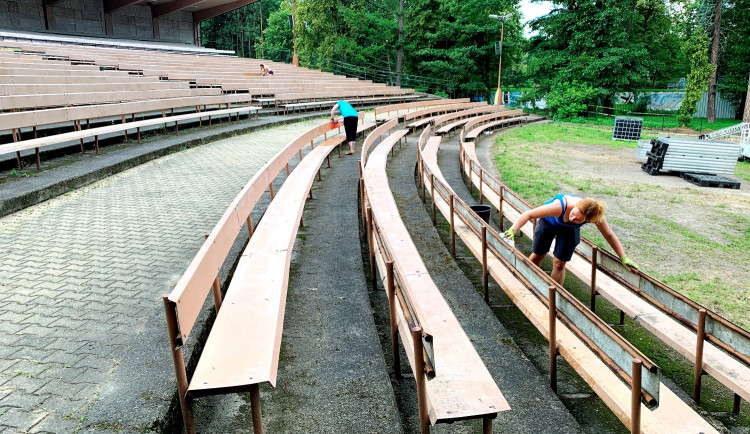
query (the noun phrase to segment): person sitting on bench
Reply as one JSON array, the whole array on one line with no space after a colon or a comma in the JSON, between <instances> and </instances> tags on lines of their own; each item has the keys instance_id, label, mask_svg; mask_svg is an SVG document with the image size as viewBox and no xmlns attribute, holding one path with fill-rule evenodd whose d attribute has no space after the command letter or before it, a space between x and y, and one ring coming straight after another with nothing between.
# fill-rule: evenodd
<instances>
[{"instance_id":1,"label":"person sitting on bench","mask_svg":"<svg viewBox=\"0 0 750 434\"><path fill-rule=\"evenodd\" d=\"M261 76L273 75L274 74L272 69L266 65L264 64L260 64L261 74Z\"/></svg>"}]
</instances>

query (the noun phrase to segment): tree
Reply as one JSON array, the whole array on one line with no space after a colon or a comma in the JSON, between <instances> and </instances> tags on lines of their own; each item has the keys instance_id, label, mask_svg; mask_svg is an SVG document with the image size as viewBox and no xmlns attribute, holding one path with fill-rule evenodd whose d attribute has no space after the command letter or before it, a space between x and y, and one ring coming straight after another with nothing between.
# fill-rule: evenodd
<instances>
[{"instance_id":1,"label":"tree","mask_svg":"<svg viewBox=\"0 0 750 434\"><path fill-rule=\"evenodd\" d=\"M710 64L707 57L708 37L699 29L689 38L685 44L685 51L690 62L691 68L687 78L687 84L684 98L679 110L678 121L684 126L689 123L696 109L696 105L701 98L705 90L711 75L715 71L715 67Z\"/></svg>"},{"instance_id":2,"label":"tree","mask_svg":"<svg viewBox=\"0 0 750 434\"><path fill-rule=\"evenodd\" d=\"M537 92L542 96L563 84L575 84L579 91L577 95L591 95L590 104L600 101L603 106L612 107L615 92L636 89L654 81L661 70L671 63L674 56L665 50L669 48L658 42L667 40L674 46L674 36L666 38L671 32L671 27L664 4L657 0L597 0L586 2L575 0L553 0L555 7L550 13L531 22L531 28L539 33L530 39L529 75L535 78L539 86ZM596 90L593 94L585 90L589 88Z\"/></svg>"},{"instance_id":3,"label":"tree","mask_svg":"<svg viewBox=\"0 0 750 434\"><path fill-rule=\"evenodd\" d=\"M717 78L717 69L719 54L719 45L721 33L722 0L714 0L715 2L713 22L713 28L711 44L711 65L714 67L709 80L707 108L707 121L711 123L715 121L716 86Z\"/></svg>"},{"instance_id":4,"label":"tree","mask_svg":"<svg viewBox=\"0 0 750 434\"><path fill-rule=\"evenodd\" d=\"M291 14L291 1L284 1L279 6L279 8L269 14L264 29L264 39L265 51L269 59L278 60L280 52L290 52L293 48L293 35L292 30L289 24L289 17Z\"/></svg>"},{"instance_id":5,"label":"tree","mask_svg":"<svg viewBox=\"0 0 750 434\"><path fill-rule=\"evenodd\" d=\"M724 4L724 11L722 15L722 32L724 36L721 45L722 50L719 63L720 79L716 86L724 97L731 99L739 108L737 113L738 117L742 116L743 110L747 110L748 75L750 71L750 20L750 0L734 0Z\"/></svg>"}]
</instances>

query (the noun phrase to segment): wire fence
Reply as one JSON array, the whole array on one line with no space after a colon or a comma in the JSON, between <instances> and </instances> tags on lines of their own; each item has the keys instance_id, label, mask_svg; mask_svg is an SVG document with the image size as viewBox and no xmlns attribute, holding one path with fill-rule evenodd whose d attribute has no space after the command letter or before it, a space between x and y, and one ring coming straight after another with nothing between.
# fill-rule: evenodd
<instances>
[{"instance_id":1,"label":"wire fence","mask_svg":"<svg viewBox=\"0 0 750 434\"><path fill-rule=\"evenodd\" d=\"M333 59L312 55L299 55L300 66L331 72L338 75L342 75L380 83L384 83L390 86L398 86L416 89L420 91L431 93L444 93L449 96L453 94L455 86L451 80L444 80L411 74L397 73L393 71L365 67ZM269 60L286 63L292 63L293 54L291 50L265 51L265 57Z\"/></svg>"},{"instance_id":2,"label":"wire fence","mask_svg":"<svg viewBox=\"0 0 750 434\"><path fill-rule=\"evenodd\" d=\"M627 116L640 117L644 118L643 126L648 128L665 130L683 127L683 125L678 119L678 115L670 113L657 113L639 112L621 109L614 107L608 107L596 105L589 105L585 112L589 117L593 117L597 119L604 118L611 118L613 123L616 116ZM704 129L704 118L693 118L687 127L702 132Z\"/></svg>"}]
</instances>

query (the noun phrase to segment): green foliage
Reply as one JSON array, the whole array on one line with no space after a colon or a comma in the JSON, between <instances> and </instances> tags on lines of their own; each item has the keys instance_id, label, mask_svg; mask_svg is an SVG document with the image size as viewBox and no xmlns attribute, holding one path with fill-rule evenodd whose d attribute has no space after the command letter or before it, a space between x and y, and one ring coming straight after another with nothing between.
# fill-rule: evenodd
<instances>
[{"instance_id":1,"label":"green foliage","mask_svg":"<svg viewBox=\"0 0 750 434\"><path fill-rule=\"evenodd\" d=\"M571 119L579 117L587 108L587 105L596 101L597 91L589 85L576 82L570 83L554 83L546 98L547 105L551 113L555 119Z\"/></svg>"},{"instance_id":2,"label":"green foliage","mask_svg":"<svg viewBox=\"0 0 750 434\"><path fill-rule=\"evenodd\" d=\"M291 3L287 0L280 4L278 9L269 14L267 20L263 33L263 53L276 53L283 50L293 50L293 33L288 18L291 14ZM261 52L260 41L256 45L256 52ZM272 58L272 54L265 57Z\"/></svg>"},{"instance_id":3,"label":"green foliage","mask_svg":"<svg viewBox=\"0 0 750 434\"><path fill-rule=\"evenodd\" d=\"M200 23L200 33L203 46L225 50L234 50L239 57L260 57L260 31L261 23L260 5L262 1L263 15L263 27L266 28L268 19L271 14L279 9L280 0L261 0L215 17Z\"/></svg>"},{"instance_id":4,"label":"green foliage","mask_svg":"<svg viewBox=\"0 0 750 434\"><path fill-rule=\"evenodd\" d=\"M725 95L731 98L738 103L744 102L748 84L748 74L750 74L750 28L750 0L736 0L724 3L724 11L722 15L722 30L723 38L721 46L722 50L718 72L720 80L716 87Z\"/></svg>"},{"instance_id":5,"label":"green foliage","mask_svg":"<svg viewBox=\"0 0 750 434\"><path fill-rule=\"evenodd\" d=\"M715 69L710 63L707 55L708 37L701 32L696 32L685 42L685 50L690 62L691 68L687 78L687 85L684 99L680 107L678 119L683 126L689 123L696 109L696 105L701 98L703 93L707 88L710 76Z\"/></svg>"}]
</instances>

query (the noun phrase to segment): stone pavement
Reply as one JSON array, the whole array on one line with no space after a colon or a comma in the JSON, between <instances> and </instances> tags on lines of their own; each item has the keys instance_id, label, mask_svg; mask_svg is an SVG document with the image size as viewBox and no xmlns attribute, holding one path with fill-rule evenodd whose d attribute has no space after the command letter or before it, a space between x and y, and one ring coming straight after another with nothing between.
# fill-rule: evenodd
<instances>
[{"instance_id":1,"label":"stone pavement","mask_svg":"<svg viewBox=\"0 0 750 434\"><path fill-rule=\"evenodd\" d=\"M154 421L142 420L143 426L123 426L119 420L100 420L96 426L86 422L110 379L117 377L120 363L130 357L132 382L174 383L174 376L163 324L162 295L169 292L223 212L242 186L269 157L304 130L321 121L316 120L258 131L166 156L0 219L0 418L0 431L71 432L81 430L129 431L155 429ZM143 407L164 411L172 396L152 396L148 390L138 397ZM163 348L140 345L139 338L163 343ZM132 348L140 348L140 354L133 360ZM119 394L110 390L107 396L116 398Z\"/></svg>"}]
</instances>

